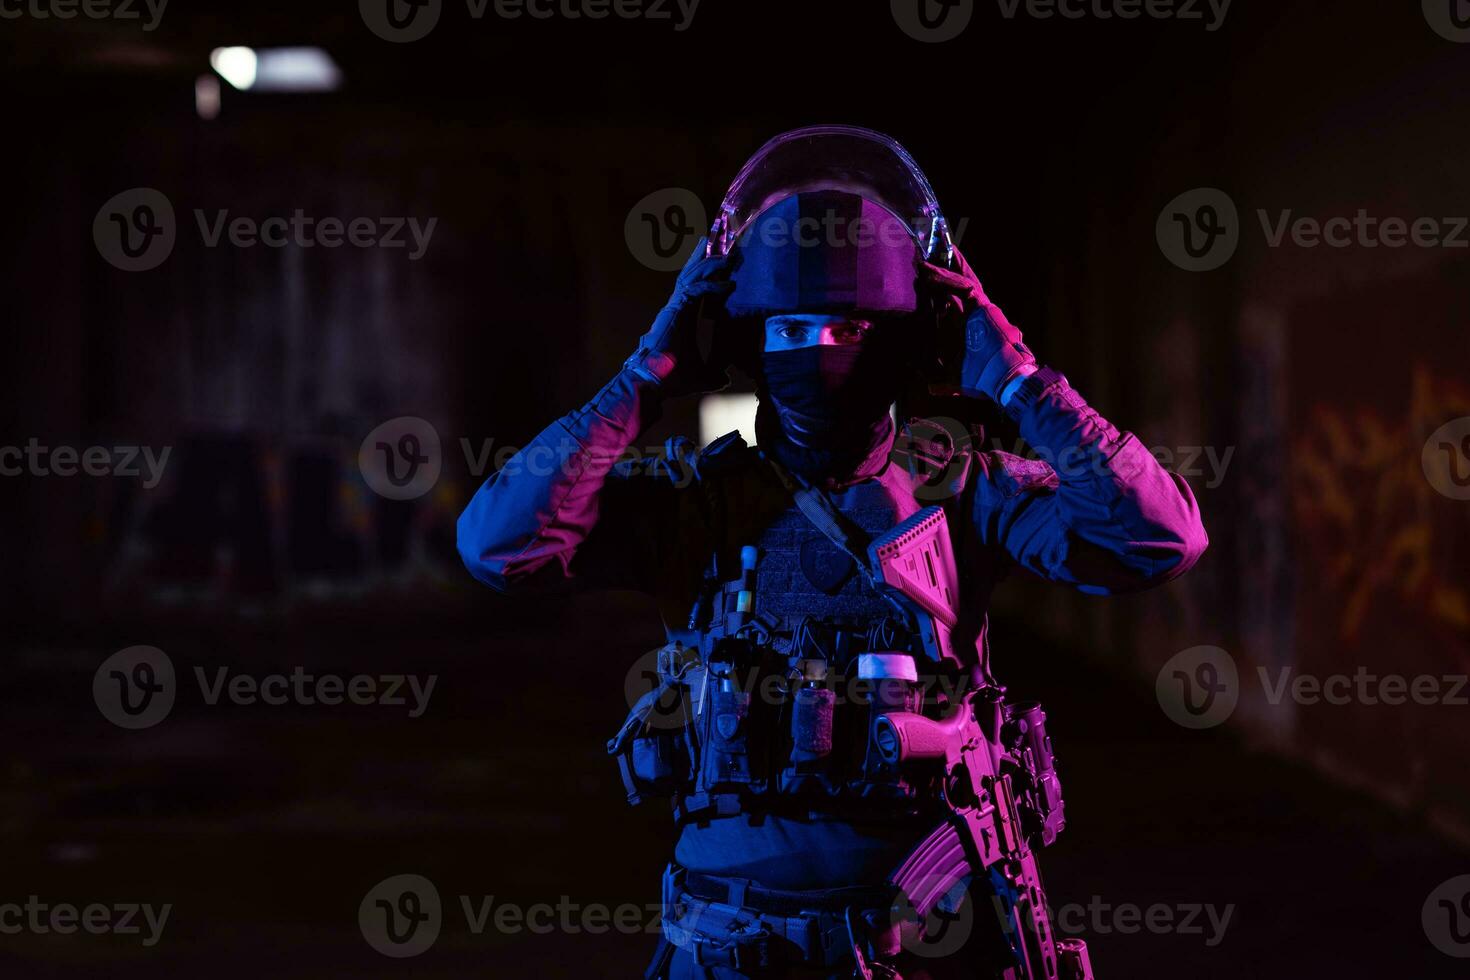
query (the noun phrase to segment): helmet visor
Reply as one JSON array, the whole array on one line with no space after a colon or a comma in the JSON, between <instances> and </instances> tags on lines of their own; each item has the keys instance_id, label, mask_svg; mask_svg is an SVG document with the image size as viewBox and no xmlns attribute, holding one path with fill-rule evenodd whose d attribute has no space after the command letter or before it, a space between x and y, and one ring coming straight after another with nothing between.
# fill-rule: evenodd
<instances>
[{"instance_id":1,"label":"helmet visor","mask_svg":"<svg viewBox=\"0 0 1470 980\"><path fill-rule=\"evenodd\" d=\"M860 196L883 207L904 223L920 252L929 260L948 262L950 247L948 229L929 182L907 151L893 139L871 130L844 126L813 126L779 135L763 146L737 175L722 203L710 235L710 251L715 254L727 254L751 222L770 207L794 195L811 191L842 191Z\"/></svg>"}]
</instances>

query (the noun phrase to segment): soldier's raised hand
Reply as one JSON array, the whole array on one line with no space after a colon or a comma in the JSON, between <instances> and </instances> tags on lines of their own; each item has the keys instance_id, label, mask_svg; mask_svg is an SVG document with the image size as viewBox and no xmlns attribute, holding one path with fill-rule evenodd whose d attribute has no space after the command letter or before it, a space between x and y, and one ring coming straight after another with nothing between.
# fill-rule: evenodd
<instances>
[{"instance_id":1,"label":"soldier's raised hand","mask_svg":"<svg viewBox=\"0 0 1470 980\"><path fill-rule=\"evenodd\" d=\"M1024 342L1021 332L987 296L978 278L957 248L954 253L956 269L948 269L925 262L921 266L920 281L933 299L941 333L960 333L958 325L962 323L962 336L941 337L941 348L948 360L960 360L957 385L967 395L985 397L999 403L1008 386L1016 379L1035 369L1036 359Z\"/></svg>"},{"instance_id":2,"label":"soldier's raised hand","mask_svg":"<svg viewBox=\"0 0 1470 980\"><path fill-rule=\"evenodd\" d=\"M626 363L628 368L658 385L667 394L676 395L719 390L729 384L728 365L711 362L701 353L697 332L701 306L704 300L722 302L735 286L729 277L738 260L736 255L706 256L706 239L701 238L677 279L672 295L647 332L640 338L639 347Z\"/></svg>"}]
</instances>

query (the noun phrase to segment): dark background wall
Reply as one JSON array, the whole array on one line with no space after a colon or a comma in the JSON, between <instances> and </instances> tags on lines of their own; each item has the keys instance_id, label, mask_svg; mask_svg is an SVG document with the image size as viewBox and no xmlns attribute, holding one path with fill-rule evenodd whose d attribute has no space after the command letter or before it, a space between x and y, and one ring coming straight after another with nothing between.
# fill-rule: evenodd
<instances>
[{"instance_id":1,"label":"dark background wall","mask_svg":"<svg viewBox=\"0 0 1470 980\"><path fill-rule=\"evenodd\" d=\"M771 134L818 121L852 122L894 134L924 166L990 294L1105 415L1188 468L1213 544L1192 574L1150 595L1097 601L1018 579L998 596L997 658L1008 681L1053 703L1074 825L1050 862L1058 900L1238 904L1226 941L1113 931L1095 941L1102 976L1268 977L1381 963L1416 976L1449 975L1457 963L1432 946L1419 913L1431 889L1464 871L1470 816L1466 706L1274 702L1260 674L1455 676L1470 671L1466 503L1438 491L1421 461L1431 432L1470 413L1467 252L1454 248L1270 245L1260 216L1420 218L1470 215L1465 179L1470 47L1436 35L1417 5L1236 0L1219 31L1195 21L1006 18L984 3L958 40L926 45L904 34L885 5L702 2L688 30L649 20L475 20L454 3L425 40L392 45L372 35L352 4L223 6L174 0L153 32L122 20L11 18L0 24L10 172L4 239L7 411L2 445L171 447L163 481L27 475L0 478L5 663L4 887L68 901L171 901L176 919L156 949L113 938L0 936L6 975L255 973L446 976L534 968L556 975L631 975L651 936L474 935L461 925L408 967L368 950L354 924L360 896L389 873L426 873L444 893L612 903L655 901L664 815L626 812L598 745L620 718L625 671L660 635L650 604L631 594L506 603L473 585L453 555L453 519L481 478L461 450L517 446L608 378L666 297L672 276L642 264L624 229L648 194L684 187L711 210L740 163ZM179 670L438 674L432 707L418 720L380 707L208 705L194 692L148 731L118 730L97 712L90 679L106 655L137 643L165 649ZM427 250L205 247L193 210L266 218L300 208L312 216L437 218ZM193 88L217 45L319 44L342 66L344 88L316 95L225 91L218 119L199 118ZM358 445L376 425L405 414L429 420L443 439L443 473L431 493L404 503L374 494L358 465ZM126 273L103 260L91 230L104 201L133 187L157 188L176 210L175 249L157 269ZM1161 667L1200 644L1223 648L1240 676L1228 724L1193 732L1170 723L1153 692ZM1211 272L1181 270L1159 244L1155 224L1178 194L1219 187L1237 208L1235 255ZM682 404L643 443L696 427L695 406Z\"/></svg>"}]
</instances>

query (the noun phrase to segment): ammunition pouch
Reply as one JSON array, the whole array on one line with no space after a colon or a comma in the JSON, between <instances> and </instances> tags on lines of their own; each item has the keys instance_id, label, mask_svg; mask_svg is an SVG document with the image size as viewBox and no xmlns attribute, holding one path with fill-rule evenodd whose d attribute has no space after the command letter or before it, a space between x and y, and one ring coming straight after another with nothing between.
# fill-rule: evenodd
<instances>
[{"instance_id":1,"label":"ammunition pouch","mask_svg":"<svg viewBox=\"0 0 1470 980\"><path fill-rule=\"evenodd\" d=\"M936 780L908 778L872 748L873 722L888 710L918 710L926 700L925 683L939 687L938 678L908 680L862 677L859 665L881 655L909 662L908 654L854 655L842 670L828 674L798 654L783 654L767 643L729 639L713 646L713 660L675 642L660 651L657 684L639 698L606 750L617 760L628 801L634 806L656 798L673 798L677 820L703 820L759 810L818 816L848 815L875 818L908 814L939 800Z\"/></svg>"},{"instance_id":2,"label":"ammunition pouch","mask_svg":"<svg viewBox=\"0 0 1470 980\"><path fill-rule=\"evenodd\" d=\"M972 697L930 682L861 678L850 669L816 678L800 655L782 655L771 645L742 640L714 645L717 659L707 661L699 651L676 642L659 651L657 684L639 699L607 749L617 760L629 804L638 805L652 799L672 799L677 821L701 821L752 812L780 812L810 817L883 819L943 809L945 776L960 746L981 738L1014 797L1020 833L1032 847L1050 846L1065 827L1065 807L1044 711L1034 702L1000 702L998 690L990 689L996 718L987 733L967 703Z\"/></svg>"},{"instance_id":3,"label":"ammunition pouch","mask_svg":"<svg viewBox=\"0 0 1470 980\"><path fill-rule=\"evenodd\" d=\"M607 742L607 752L616 759L629 804L637 806L649 799L670 797L688 784L690 776L690 745L686 723L679 722L677 713L687 709L682 679L697 663L681 645L671 644L658 652L657 684L638 699L616 735Z\"/></svg>"}]
</instances>

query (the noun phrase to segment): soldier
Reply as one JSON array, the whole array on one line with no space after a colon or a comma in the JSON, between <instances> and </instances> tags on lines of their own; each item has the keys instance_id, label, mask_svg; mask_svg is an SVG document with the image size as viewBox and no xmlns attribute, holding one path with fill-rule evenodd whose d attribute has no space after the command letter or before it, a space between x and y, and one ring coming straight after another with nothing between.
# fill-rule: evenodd
<instances>
[{"instance_id":1,"label":"soldier","mask_svg":"<svg viewBox=\"0 0 1470 980\"><path fill-rule=\"evenodd\" d=\"M563 584L641 589L657 598L669 641L658 657L660 680L612 741L632 801L669 796L682 831L664 882L664 932L649 977L840 976L1090 977L1084 945L1052 938L1031 848L1051 841L1062 824L1060 792L1039 707L1008 703L988 671L985 612L993 586L1015 565L1092 595L1149 588L1184 573L1207 544L1191 489L1090 407L1060 373L1039 364L954 247L926 179L896 142L866 130L821 126L776 137L749 162L730 190L714 228L680 273L670 300L619 372L587 405L553 423L521 452L563 464L537 469L516 460L482 486L459 520L458 545L468 570L493 590L511 594ZM994 402L1053 464L959 445L896 454L893 406L918 370L949 392ZM757 381L756 448L732 433L698 452L678 440L654 468L618 462L654 421L665 399L723 388L733 363ZM959 912L969 898L966 943L934 924ZM700 342L701 317L715 322L715 342Z\"/></svg>"}]
</instances>

